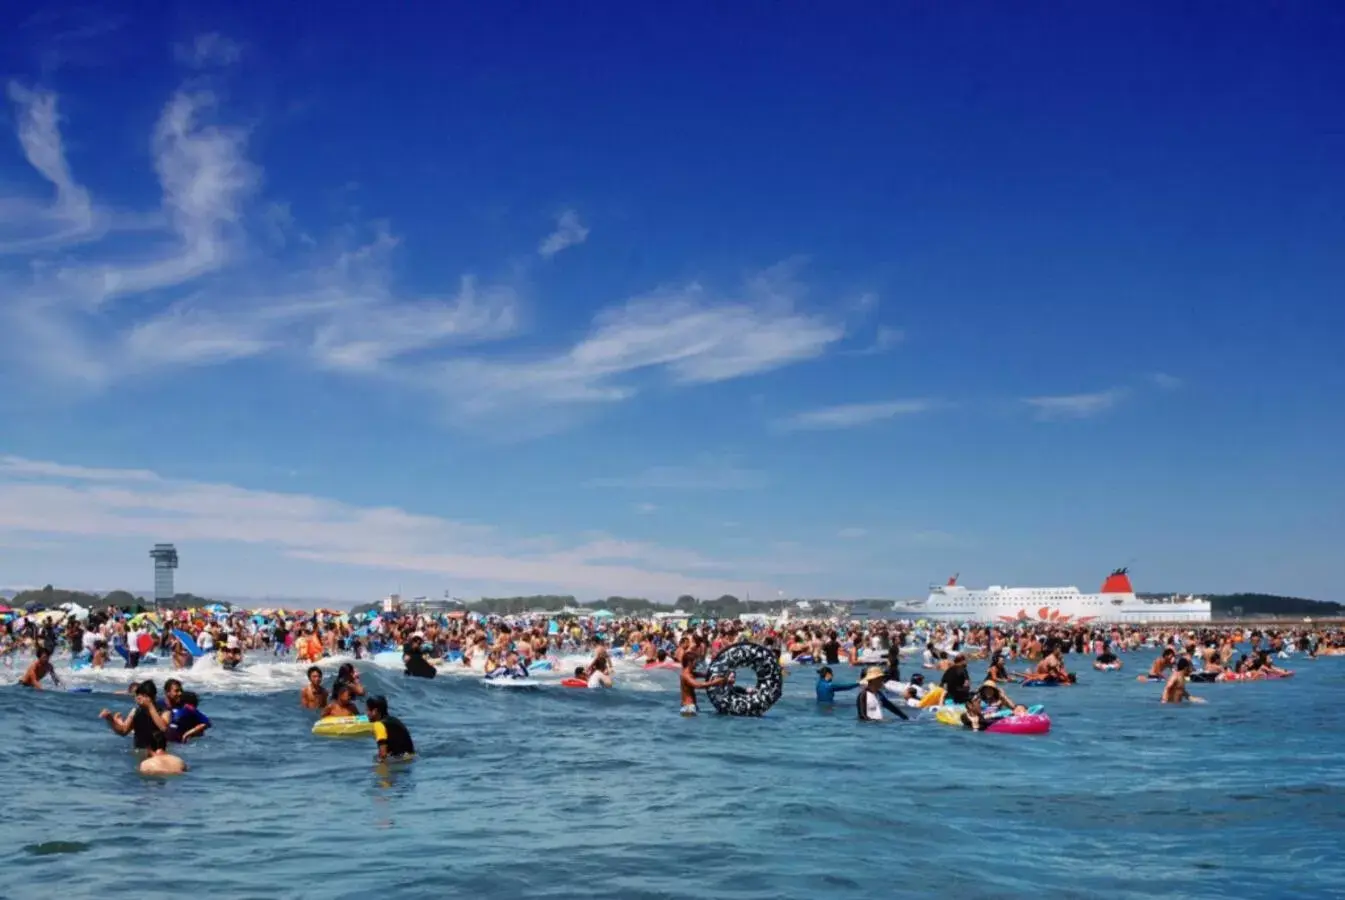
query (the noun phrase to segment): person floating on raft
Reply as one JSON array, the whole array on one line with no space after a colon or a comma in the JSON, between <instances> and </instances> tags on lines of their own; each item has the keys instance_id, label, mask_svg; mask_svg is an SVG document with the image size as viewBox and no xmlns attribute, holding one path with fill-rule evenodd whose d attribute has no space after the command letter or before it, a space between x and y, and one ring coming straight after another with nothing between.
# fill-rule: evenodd
<instances>
[{"instance_id":1,"label":"person floating on raft","mask_svg":"<svg viewBox=\"0 0 1345 900\"><path fill-rule=\"evenodd\" d=\"M975 731L986 731L1002 714L998 713L998 709L1012 709L1012 716L1023 716L1028 714L1028 708L1022 705L997 707L993 712L982 701L983 693L979 691L969 700L961 717L962 725L966 728Z\"/></svg>"},{"instance_id":2,"label":"person floating on raft","mask_svg":"<svg viewBox=\"0 0 1345 900\"><path fill-rule=\"evenodd\" d=\"M1118 670L1122 668L1122 663L1118 656L1112 650L1109 641L1103 644L1102 652L1096 657L1093 665L1095 669L1100 671L1113 670Z\"/></svg>"}]
</instances>

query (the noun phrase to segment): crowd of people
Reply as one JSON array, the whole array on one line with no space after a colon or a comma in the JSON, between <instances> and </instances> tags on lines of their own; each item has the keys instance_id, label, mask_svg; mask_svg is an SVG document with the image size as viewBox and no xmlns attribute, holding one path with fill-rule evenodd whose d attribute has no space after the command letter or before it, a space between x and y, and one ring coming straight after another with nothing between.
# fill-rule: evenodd
<instances>
[{"instance_id":1,"label":"crowd of people","mask_svg":"<svg viewBox=\"0 0 1345 900\"><path fill-rule=\"evenodd\" d=\"M1199 702L1188 690L1189 683L1283 677L1290 674L1275 662L1289 655L1345 655L1345 634L1340 627L1305 623L1254 629L1232 624L1180 625L1076 625L1053 623L962 625L883 621L693 620L669 618L602 618L550 615L484 617L465 614L350 614L327 610L313 612L204 610L133 614L112 608L79 614L45 611L7 616L0 626L0 656L10 668L30 654L19 683L32 688L63 684L52 661L59 652L69 654L72 667L137 669L146 664L186 671L205 656L230 669L258 657L308 663L299 704L323 717L367 717L382 760L413 758L415 745L406 726L388 712L387 698L367 696L354 662L343 662L329 688L317 662L330 657L362 658L391 653L410 677L432 678L447 667L465 667L489 678L525 679L540 668L558 672L561 657L585 657L565 684L607 688L616 686L616 659L644 667L678 669L682 714L698 714L697 693L732 683L733 673L706 674L704 664L735 643L750 642L766 647L785 667L816 666L816 700L833 704L838 693L855 690L857 719L909 718L911 709L930 705L932 691L940 702L958 704L966 728L985 729L991 710L1027 711L1006 692L1016 683L1074 685L1078 668L1120 669L1128 656L1151 648L1157 653L1140 680L1163 681L1162 703ZM127 689L135 704L125 715L103 709L102 716L116 734L130 736L148 774L175 774L187 765L168 748L201 738L212 727L196 696L168 677L161 697L153 680L136 681ZM969 660L985 660L987 672L977 685L968 672ZM837 681L836 669L848 665L861 670L855 681ZM901 669L919 657L917 670L904 679Z\"/></svg>"}]
</instances>

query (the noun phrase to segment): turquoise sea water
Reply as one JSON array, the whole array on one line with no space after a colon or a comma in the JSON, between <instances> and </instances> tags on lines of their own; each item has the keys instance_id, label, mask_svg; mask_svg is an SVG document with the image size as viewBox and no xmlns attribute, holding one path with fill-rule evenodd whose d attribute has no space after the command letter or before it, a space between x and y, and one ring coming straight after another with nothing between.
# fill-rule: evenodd
<instances>
[{"instance_id":1,"label":"turquoise sea water","mask_svg":"<svg viewBox=\"0 0 1345 900\"><path fill-rule=\"evenodd\" d=\"M423 758L409 766L383 770L371 763L372 741L313 738L312 715L298 707L299 666L264 664L241 676L210 667L183 676L217 726L206 740L182 752L194 769L176 781L138 777L128 745L96 718L100 708L129 709L129 698L4 688L0 713L6 792L0 839L10 851L0 882L3 898L208 895L216 897L730 898L1021 897L1316 897L1345 895L1345 706L1345 659L1291 660L1298 677L1282 682L1192 686L1209 704L1176 708L1158 704L1159 686L1134 681L1152 654L1127 657L1128 672L1081 674L1078 688L1010 689L1015 699L1045 703L1055 728L1045 737L974 734L930 722L859 724L847 693L832 711L816 708L811 670L793 669L784 698L764 720L679 717L675 672L626 672L615 691L491 689L464 675L421 682L362 663L366 682L411 729ZM109 692L130 678L119 669L80 681Z\"/></svg>"}]
</instances>

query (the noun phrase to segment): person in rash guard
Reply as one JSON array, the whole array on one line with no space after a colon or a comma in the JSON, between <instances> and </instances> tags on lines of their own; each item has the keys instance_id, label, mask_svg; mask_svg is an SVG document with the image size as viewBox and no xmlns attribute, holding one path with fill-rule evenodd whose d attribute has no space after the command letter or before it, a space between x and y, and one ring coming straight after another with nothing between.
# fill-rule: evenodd
<instances>
[{"instance_id":1,"label":"person in rash guard","mask_svg":"<svg viewBox=\"0 0 1345 900\"><path fill-rule=\"evenodd\" d=\"M910 718L901 708L886 697L882 692L882 687L886 674L883 668L875 666L867 669L860 681L861 688L856 701L857 714L859 721L882 721L884 709L902 719Z\"/></svg>"},{"instance_id":2,"label":"person in rash guard","mask_svg":"<svg viewBox=\"0 0 1345 900\"><path fill-rule=\"evenodd\" d=\"M827 666L823 666L818 671L818 677L815 688L816 700L819 703L829 704L834 703L836 693L852 690L859 687L859 683L839 683L833 680L833 670Z\"/></svg>"},{"instance_id":3,"label":"person in rash guard","mask_svg":"<svg viewBox=\"0 0 1345 900\"><path fill-rule=\"evenodd\" d=\"M391 760L406 760L415 757L415 747L409 731L399 719L388 714L387 701L383 696L369 698L366 702L366 709L369 720L374 723L374 736L378 747L377 758L380 762Z\"/></svg>"},{"instance_id":4,"label":"person in rash guard","mask_svg":"<svg viewBox=\"0 0 1345 900\"><path fill-rule=\"evenodd\" d=\"M198 709L199 699L195 692L183 691L180 695L180 702L170 710L168 717L167 740L176 743L185 743L204 734L212 725L210 719Z\"/></svg>"}]
</instances>

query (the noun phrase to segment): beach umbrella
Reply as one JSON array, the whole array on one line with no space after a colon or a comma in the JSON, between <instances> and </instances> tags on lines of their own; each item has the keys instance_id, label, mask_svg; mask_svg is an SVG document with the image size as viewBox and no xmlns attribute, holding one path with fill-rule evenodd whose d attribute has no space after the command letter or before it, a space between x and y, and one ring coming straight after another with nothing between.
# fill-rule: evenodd
<instances>
[{"instance_id":1,"label":"beach umbrella","mask_svg":"<svg viewBox=\"0 0 1345 900\"><path fill-rule=\"evenodd\" d=\"M4 604L0 604L0 614L11 613L13 612L12 608Z\"/></svg>"}]
</instances>

